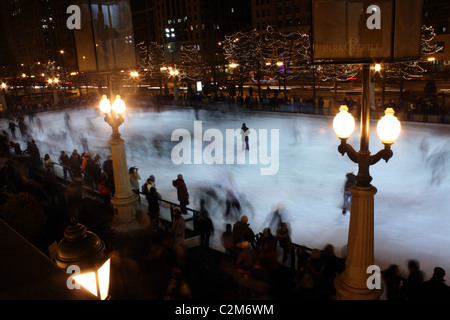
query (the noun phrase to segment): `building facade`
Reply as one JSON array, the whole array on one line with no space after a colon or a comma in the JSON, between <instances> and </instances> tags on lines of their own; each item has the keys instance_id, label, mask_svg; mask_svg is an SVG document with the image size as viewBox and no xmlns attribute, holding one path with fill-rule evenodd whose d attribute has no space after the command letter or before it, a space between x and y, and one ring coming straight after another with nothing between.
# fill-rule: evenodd
<instances>
[{"instance_id":1,"label":"building facade","mask_svg":"<svg viewBox=\"0 0 450 320\"><path fill-rule=\"evenodd\" d=\"M299 30L305 33L309 31L311 6L311 0L252 0L252 22L253 28L260 32L265 32L268 26L270 26L277 31L285 33L296 30Z\"/></svg>"}]
</instances>

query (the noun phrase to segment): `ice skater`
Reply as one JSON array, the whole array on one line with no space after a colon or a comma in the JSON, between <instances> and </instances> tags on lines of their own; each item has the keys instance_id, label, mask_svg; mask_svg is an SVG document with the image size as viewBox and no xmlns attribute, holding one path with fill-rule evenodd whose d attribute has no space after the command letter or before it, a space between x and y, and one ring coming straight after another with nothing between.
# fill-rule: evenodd
<instances>
[{"instance_id":1,"label":"ice skater","mask_svg":"<svg viewBox=\"0 0 450 320\"><path fill-rule=\"evenodd\" d=\"M233 215L238 219L239 219L242 211L241 210L241 206L239 201L232 190L228 189L226 193L226 207L224 215L225 217L229 217L232 210L233 208Z\"/></svg>"},{"instance_id":2,"label":"ice skater","mask_svg":"<svg viewBox=\"0 0 450 320\"><path fill-rule=\"evenodd\" d=\"M356 185L356 177L353 172L353 168L351 168L347 170L346 179L346 181L344 185L344 190L343 197L344 201L342 210L342 214L345 216L346 215L348 203L351 201L352 195L350 189L355 183Z\"/></svg>"},{"instance_id":3,"label":"ice skater","mask_svg":"<svg viewBox=\"0 0 450 320\"><path fill-rule=\"evenodd\" d=\"M249 140L248 136L250 132L248 127L247 127L245 123L243 123L241 128L242 142L242 150L244 150L244 142L245 144L245 149L248 150L249 150Z\"/></svg>"}]
</instances>

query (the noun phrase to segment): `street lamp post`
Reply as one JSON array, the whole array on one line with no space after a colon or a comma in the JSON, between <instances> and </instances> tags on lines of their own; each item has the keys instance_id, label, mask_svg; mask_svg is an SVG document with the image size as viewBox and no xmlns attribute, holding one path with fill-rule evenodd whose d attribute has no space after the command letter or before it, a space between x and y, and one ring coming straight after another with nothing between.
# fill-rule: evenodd
<instances>
[{"instance_id":1,"label":"street lamp post","mask_svg":"<svg viewBox=\"0 0 450 320\"><path fill-rule=\"evenodd\" d=\"M100 109L105 115L104 120L112 127L112 134L110 142L113 166L115 191L113 199L111 201L114 211L113 230L120 232L125 232L139 228L136 218L138 199L138 195L132 191L126 158L124 145L124 141L120 136L119 127L124 121L123 114L126 107L125 103L118 95L112 106L105 95L104 95L100 103Z\"/></svg>"},{"instance_id":2,"label":"street lamp post","mask_svg":"<svg viewBox=\"0 0 450 320\"><path fill-rule=\"evenodd\" d=\"M178 76L179 72L178 69L169 68L169 73L170 75L173 79L174 97L175 103L178 99Z\"/></svg>"},{"instance_id":3,"label":"street lamp post","mask_svg":"<svg viewBox=\"0 0 450 320\"><path fill-rule=\"evenodd\" d=\"M54 99L54 104L57 105L59 104L59 100L57 90L57 86L59 82L59 79L55 77L54 79L50 78L48 79L48 83L52 88L53 95Z\"/></svg>"},{"instance_id":4,"label":"street lamp post","mask_svg":"<svg viewBox=\"0 0 450 320\"><path fill-rule=\"evenodd\" d=\"M102 300L109 299L110 263L110 253L107 251L104 243L95 233L88 231L86 227L72 219L71 224L65 229L63 239L58 243L55 260L58 267L65 270L69 273L75 272L72 278L79 284ZM71 282L70 287L73 288Z\"/></svg>"},{"instance_id":5,"label":"street lamp post","mask_svg":"<svg viewBox=\"0 0 450 320\"><path fill-rule=\"evenodd\" d=\"M346 300L371 300L378 299L382 293L382 289L374 288L369 288L367 282L369 275L366 268L374 264L374 196L378 189L370 184L372 178L369 172L369 167L382 159L387 162L393 155L391 147L400 133L400 122L393 116L394 112L391 108L386 108L386 114L378 123L377 132L385 148L372 156L369 150L370 112L369 97L370 75L370 65L363 64L363 82L362 93L360 151L356 152L351 145L347 144L347 140L350 136L354 127L354 119L347 111L347 106L341 106L339 114L334 118L333 125L336 133L341 140L338 150L343 156L346 152L351 160L358 164L359 169L356 179L357 183L350 189L352 195L350 221L348 235L346 266L344 272L336 278L335 283L337 294L337 299Z\"/></svg>"},{"instance_id":6,"label":"street lamp post","mask_svg":"<svg viewBox=\"0 0 450 320\"><path fill-rule=\"evenodd\" d=\"M130 74L131 77L133 82L133 95L136 95L137 91L137 83L139 75L140 74L136 71L131 71Z\"/></svg>"}]
</instances>

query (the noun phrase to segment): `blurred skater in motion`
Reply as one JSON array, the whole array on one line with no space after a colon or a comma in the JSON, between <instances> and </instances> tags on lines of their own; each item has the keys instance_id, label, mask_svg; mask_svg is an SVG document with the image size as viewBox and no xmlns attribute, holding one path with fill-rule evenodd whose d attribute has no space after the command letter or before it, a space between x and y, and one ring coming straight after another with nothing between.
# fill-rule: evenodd
<instances>
[{"instance_id":1,"label":"blurred skater in motion","mask_svg":"<svg viewBox=\"0 0 450 320\"><path fill-rule=\"evenodd\" d=\"M347 211L347 207L350 201L351 201L352 195L350 190L351 186L352 186L356 184L356 177L353 172L353 168L349 168L346 175L346 180L344 186L344 191L343 195L344 201L342 210L342 214L345 216Z\"/></svg>"},{"instance_id":2,"label":"blurred skater in motion","mask_svg":"<svg viewBox=\"0 0 450 320\"><path fill-rule=\"evenodd\" d=\"M241 128L242 142L242 150L249 150L249 138L248 136L250 132L248 127L247 127L245 123L243 123Z\"/></svg>"},{"instance_id":3,"label":"blurred skater in motion","mask_svg":"<svg viewBox=\"0 0 450 320\"><path fill-rule=\"evenodd\" d=\"M12 119L9 123L8 127L11 133L11 136L14 138L16 138L16 134L15 134L17 126L18 127L14 122Z\"/></svg>"},{"instance_id":4,"label":"blurred skater in motion","mask_svg":"<svg viewBox=\"0 0 450 320\"><path fill-rule=\"evenodd\" d=\"M226 194L226 207L224 215L226 219L227 218L230 217L230 212L233 211L232 216L233 216L238 219L240 218L241 212L241 206L239 201L235 195L235 194L232 189L227 189Z\"/></svg>"},{"instance_id":5,"label":"blurred skater in motion","mask_svg":"<svg viewBox=\"0 0 450 320\"><path fill-rule=\"evenodd\" d=\"M431 184L440 185L442 181L445 177L447 173L447 166L448 168L447 162L449 158L450 154L450 146L448 143L442 146L440 150L432 154L428 158L428 162L430 166L432 171Z\"/></svg>"},{"instance_id":6,"label":"blurred skater in motion","mask_svg":"<svg viewBox=\"0 0 450 320\"><path fill-rule=\"evenodd\" d=\"M177 179L172 181L173 186L177 189L177 197L180 203L181 213L183 214L187 214L187 206L189 203L189 194L185 183L182 174L177 174Z\"/></svg>"},{"instance_id":7,"label":"blurred skater in motion","mask_svg":"<svg viewBox=\"0 0 450 320\"><path fill-rule=\"evenodd\" d=\"M26 125L23 117L19 117L18 120L18 124L19 130L21 134L22 138L27 139L29 135L28 133L28 129L27 125Z\"/></svg>"},{"instance_id":8,"label":"blurred skater in motion","mask_svg":"<svg viewBox=\"0 0 450 320\"><path fill-rule=\"evenodd\" d=\"M66 112L64 117L65 125L66 129L70 132L72 130L70 122L70 115L67 113Z\"/></svg>"},{"instance_id":9,"label":"blurred skater in motion","mask_svg":"<svg viewBox=\"0 0 450 320\"><path fill-rule=\"evenodd\" d=\"M261 228L262 229L268 226L271 231L274 232L279 228L284 221L283 214L284 216L284 205L280 203L276 204L278 205L273 206L271 211L267 216L264 221Z\"/></svg>"}]
</instances>

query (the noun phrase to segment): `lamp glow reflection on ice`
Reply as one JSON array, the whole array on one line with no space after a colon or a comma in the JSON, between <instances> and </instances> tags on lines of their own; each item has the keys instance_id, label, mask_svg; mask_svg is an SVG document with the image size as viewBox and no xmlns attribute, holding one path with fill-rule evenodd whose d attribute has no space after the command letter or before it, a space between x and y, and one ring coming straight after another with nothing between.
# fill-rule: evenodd
<instances>
[{"instance_id":1,"label":"lamp glow reflection on ice","mask_svg":"<svg viewBox=\"0 0 450 320\"><path fill-rule=\"evenodd\" d=\"M377 132L379 137L384 144L390 144L394 143L399 136L401 131L401 125L399 120L394 116L394 112L393 108L387 108L385 111L385 115L378 121L377 128Z\"/></svg>"},{"instance_id":2,"label":"lamp glow reflection on ice","mask_svg":"<svg viewBox=\"0 0 450 320\"><path fill-rule=\"evenodd\" d=\"M341 105L339 109L340 111L335 117L333 121L333 127L335 131L339 138L344 139L348 139L352 133L355 127L355 121L353 117L348 111L348 107L345 105Z\"/></svg>"}]
</instances>

